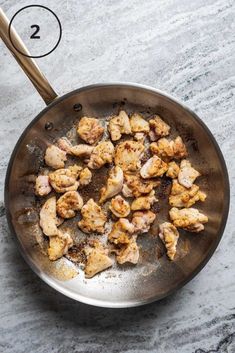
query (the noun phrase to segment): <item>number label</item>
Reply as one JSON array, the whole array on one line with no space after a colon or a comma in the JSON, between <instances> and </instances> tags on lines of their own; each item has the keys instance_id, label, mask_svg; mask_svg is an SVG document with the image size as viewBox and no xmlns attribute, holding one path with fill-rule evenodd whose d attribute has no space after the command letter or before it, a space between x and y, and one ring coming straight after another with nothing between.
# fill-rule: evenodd
<instances>
[{"instance_id":1,"label":"number label","mask_svg":"<svg viewBox=\"0 0 235 353\"><path fill-rule=\"evenodd\" d=\"M31 26L32 30L34 27L35 29L34 33L29 37L32 39L40 39L40 36L39 35L35 35L39 32L40 28L40 26L36 24L32 25Z\"/></svg>"}]
</instances>

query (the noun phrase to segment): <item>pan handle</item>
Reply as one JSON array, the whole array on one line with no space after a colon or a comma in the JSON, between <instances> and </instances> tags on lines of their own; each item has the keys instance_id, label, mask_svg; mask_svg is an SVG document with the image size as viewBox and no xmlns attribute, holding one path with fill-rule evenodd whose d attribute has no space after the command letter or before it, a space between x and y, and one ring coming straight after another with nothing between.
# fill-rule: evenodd
<instances>
[{"instance_id":1,"label":"pan handle","mask_svg":"<svg viewBox=\"0 0 235 353\"><path fill-rule=\"evenodd\" d=\"M11 52L19 64L31 81L47 105L51 103L57 96L56 92L52 88L48 81L42 73L35 61L31 58L23 55L18 52L13 46L9 38L9 32L8 34L9 26L9 21L2 9L0 7L0 36L5 44ZM27 54L25 55L30 55L29 51L28 51L23 42L12 26L11 27L11 37L14 43L21 52Z\"/></svg>"}]
</instances>

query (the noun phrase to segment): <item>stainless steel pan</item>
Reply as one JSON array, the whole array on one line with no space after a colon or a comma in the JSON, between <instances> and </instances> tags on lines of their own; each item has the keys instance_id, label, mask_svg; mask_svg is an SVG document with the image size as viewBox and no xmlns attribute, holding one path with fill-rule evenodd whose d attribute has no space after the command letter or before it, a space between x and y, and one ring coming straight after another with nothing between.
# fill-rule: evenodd
<instances>
[{"instance_id":1,"label":"stainless steel pan","mask_svg":"<svg viewBox=\"0 0 235 353\"><path fill-rule=\"evenodd\" d=\"M7 171L5 189L5 201L9 226L15 235L24 258L39 277L52 287L71 298L89 304L106 307L129 307L145 304L165 297L191 280L206 264L214 252L222 236L227 219L229 204L229 184L226 166L220 150L212 134L197 115L168 95L158 90L142 85L122 83L97 84L77 89L59 98L33 60L18 53L12 46L8 37L8 21L1 10L0 15L0 35L34 85L47 105L45 109L36 116L22 134L13 151ZM104 272L90 280L85 280L81 270L76 276L77 267L65 258L51 263L43 252L44 244L38 224L38 211L39 203L34 194L34 178L42 166L45 148L57 138L67 133L72 136L74 130L68 131L83 115L97 116L105 119L109 114L117 112L121 107L128 111L139 111L147 116L158 113L173 127L173 133L179 133L187 144L192 162L202 173L199 184L208 194L207 202L196 206L208 215L209 221L203 232L196 234L181 232L176 261L170 263L165 254L164 249L157 236L157 223L149 234L140 238L141 262L134 267L129 266L117 267ZM83 190L83 197L96 197L96 191L102 183L107 172L103 170L96 178L92 186ZM165 219L167 210L167 202L163 197L167 187L167 182L164 190L159 190L160 205L159 220ZM14 31L11 36L24 53L30 54Z\"/></svg>"}]
</instances>

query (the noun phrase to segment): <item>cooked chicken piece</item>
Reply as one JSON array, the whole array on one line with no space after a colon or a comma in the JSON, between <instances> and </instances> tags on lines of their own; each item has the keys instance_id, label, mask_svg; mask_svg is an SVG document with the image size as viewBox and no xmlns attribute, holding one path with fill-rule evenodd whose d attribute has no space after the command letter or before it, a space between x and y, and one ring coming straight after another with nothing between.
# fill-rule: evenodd
<instances>
[{"instance_id":1,"label":"cooked chicken piece","mask_svg":"<svg viewBox=\"0 0 235 353\"><path fill-rule=\"evenodd\" d=\"M167 163L166 163L157 156L153 156L143 165L140 171L140 174L142 178L147 179L145 178L159 177L161 176L167 171L168 167Z\"/></svg>"},{"instance_id":2,"label":"cooked chicken piece","mask_svg":"<svg viewBox=\"0 0 235 353\"><path fill-rule=\"evenodd\" d=\"M173 179L176 178L177 178L180 169L178 165L175 161L171 161L170 163L169 161L168 167L168 171L167 169L166 176L167 176Z\"/></svg>"},{"instance_id":3,"label":"cooked chicken piece","mask_svg":"<svg viewBox=\"0 0 235 353\"><path fill-rule=\"evenodd\" d=\"M102 203L106 201L107 199L112 197L116 195L122 190L123 182L123 172L121 168L117 166L115 166L110 170L106 185L106 186L101 188L100 194L100 198L99 202Z\"/></svg>"},{"instance_id":4,"label":"cooked chicken piece","mask_svg":"<svg viewBox=\"0 0 235 353\"><path fill-rule=\"evenodd\" d=\"M192 167L190 162L187 160L182 160L180 166L180 170L178 176L178 180L180 184L187 188L191 188L194 182L199 175L200 177L200 173Z\"/></svg>"},{"instance_id":5,"label":"cooked chicken piece","mask_svg":"<svg viewBox=\"0 0 235 353\"><path fill-rule=\"evenodd\" d=\"M150 130L148 121L145 120L140 114L136 113L135 113L131 115L130 121L131 129L133 133L139 133L143 132L144 133L148 133L149 131Z\"/></svg>"},{"instance_id":6,"label":"cooked chicken piece","mask_svg":"<svg viewBox=\"0 0 235 353\"><path fill-rule=\"evenodd\" d=\"M114 147L112 143L109 141L102 141L98 143L98 144L93 150L91 154L90 160L88 164L88 167L92 169L98 169L100 168L107 163L111 164L113 160L114 151Z\"/></svg>"},{"instance_id":7,"label":"cooked chicken piece","mask_svg":"<svg viewBox=\"0 0 235 353\"><path fill-rule=\"evenodd\" d=\"M85 141L90 144L94 144L98 142L101 138L103 136L104 130L104 129L96 118L82 117L79 122L77 130L78 135Z\"/></svg>"},{"instance_id":8,"label":"cooked chicken piece","mask_svg":"<svg viewBox=\"0 0 235 353\"><path fill-rule=\"evenodd\" d=\"M138 211L133 213L133 215L132 222L135 228L135 231L139 233L144 233L149 231L151 225L154 221L156 217L156 216L153 212L148 210L149 211Z\"/></svg>"},{"instance_id":9,"label":"cooked chicken piece","mask_svg":"<svg viewBox=\"0 0 235 353\"><path fill-rule=\"evenodd\" d=\"M197 232L197 233L203 230L204 230L204 225L201 223L195 223L195 224L189 227L186 228L188 229L184 228L187 230L191 232Z\"/></svg>"},{"instance_id":10,"label":"cooked chicken piece","mask_svg":"<svg viewBox=\"0 0 235 353\"><path fill-rule=\"evenodd\" d=\"M146 134L142 132L138 132L134 134L134 139L139 142L143 144L145 140Z\"/></svg>"},{"instance_id":11,"label":"cooked chicken piece","mask_svg":"<svg viewBox=\"0 0 235 353\"><path fill-rule=\"evenodd\" d=\"M81 172L79 176L79 183L81 186L85 186L89 184L90 183L92 179L92 175L91 171L87 168L84 168Z\"/></svg>"},{"instance_id":12,"label":"cooked chicken piece","mask_svg":"<svg viewBox=\"0 0 235 353\"><path fill-rule=\"evenodd\" d=\"M122 193L124 196L128 198L128 197L132 197L134 196L131 189L126 185L128 184L123 184Z\"/></svg>"},{"instance_id":13,"label":"cooked chicken piece","mask_svg":"<svg viewBox=\"0 0 235 353\"><path fill-rule=\"evenodd\" d=\"M122 168L123 171L135 171L139 169L141 165L141 158L145 149L144 145L142 143L135 141L128 140L118 144L116 147L114 160L116 165Z\"/></svg>"},{"instance_id":14,"label":"cooked chicken piece","mask_svg":"<svg viewBox=\"0 0 235 353\"><path fill-rule=\"evenodd\" d=\"M116 255L117 253L116 259L119 264L122 264L128 262L133 264L137 264L139 259L139 250L138 246L136 242L136 236L132 236L130 239L129 243L122 246L121 247L121 248L116 251Z\"/></svg>"},{"instance_id":15,"label":"cooked chicken piece","mask_svg":"<svg viewBox=\"0 0 235 353\"><path fill-rule=\"evenodd\" d=\"M129 220L124 218L120 218L116 223L114 223L111 231L108 236L108 240L112 243L116 245L119 245L128 244L130 240L129 237L129 235L133 234L135 230L135 228L133 224L129 222Z\"/></svg>"},{"instance_id":16,"label":"cooked chicken piece","mask_svg":"<svg viewBox=\"0 0 235 353\"><path fill-rule=\"evenodd\" d=\"M118 263L122 264L126 262L130 262L134 264L138 263L139 255L139 251L138 247L136 243L136 236L133 234L135 230L134 225L124 218L120 218L113 226L111 231L108 237L109 241L115 245L115 247L112 251L118 256L116 258Z\"/></svg>"},{"instance_id":17,"label":"cooked chicken piece","mask_svg":"<svg viewBox=\"0 0 235 353\"><path fill-rule=\"evenodd\" d=\"M126 112L124 111L120 111L118 116L114 116L109 122L108 129L110 133L112 141L116 141L120 139L122 134L131 134L131 128L129 118Z\"/></svg>"},{"instance_id":18,"label":"cooked chicken piece","mask_svg":"<svg viewBox=\"0 0 235 353\"><path fill-rule=\"evenodd\" d=\"M165 138L162 138L157 141L150 144L150 148L153 154L155 154L164 159L164 158L168 160L173 159L181 159L187 156L187 149L180 136L179 136L174 139L176 140L169 140Z\"/></svg>"},{"instance_id":19,"label":"cooked chicken piece","mask_svg":"<svg viewBox=\"0 0 235 353\"><path fill-rule=\"evenodd\" d=\"M74 176L75 178L79 178L78 177L80 174L82 170L82 167L76 164L69 166L67 169L71 171L71 172Z\"/></svg>"},{"instance_id":20,"label":"cooked chicken piece","mask_svg":"<svg viewBox=\"0 0 235 353\"><path fill-rule=\"evenodd\" d=\"M99 242L97 241L94 246L95 247L86 247L85 251L87 258L87 262L85 268L85 276L86 278L90 278L94 276L96 274L112 266L113 265L113 261L108 255L108 249L105 249L103 245Z\"/></svg>"},{"instance_id":21,"label":"cooked chicken piece","mask_svg":"<svg viewBox=\"0 0 235 353\"><path fill-rule=\"evenodd\" d=\"M107 220L107 218L103 211L102 211L101 207L96 204L93 199L89 199L87 203L82 207L81 212L82 216L82 220L78 222L78 225L81 230L86 233L90 233L95 232L100 233L104 233L104 226Z\"/></svg>"},{"instance_id":22,"label":"cooked chicken piece","mask_svg":"<svg viewBox=\"0 0 235 353\"><path fill-rule=\"evenodd\" d=\"M117 217L121 218L122 217L126 217L129 215L130 211L130 207L129 203L122 198L123 197L119 195L117 196L111 200L111 202L109 208L113 214Z\"/></svg>"},{"instance_id":23,"label":"cooked chicken piece","mask_svg":"<svg viewBox=\"0 0 235 353\"><path fill-rule=\"evenodd\" d=\"M149 135L151 141L155 141L159 138L161 137L168 136L170 131L170 126L161 119L160 116L156 115L151 119L149 120L149 124L151 129Z\"/></svg>"},{"instance_id":24,"label":"cooked chicken piece","mask_svg":"<svg viewBox=\"0 0 235 353\"><path fill-rule=\"evenodd\" d=\"M174 225L177 227L179 227L192 232L199 232L204 229L204 225L203 224L208 222L208 217L198 211L197 209L193 208L184 208L179 210L178 208L173 207L169 212L171 220L172 220Z\"/></svg>"},{"instance_id":25,"label":"cooked chicken piece","mask_svg":"<svg viewBox=\"0 0 235 353\"><path fill-rule=\"evenodd\" d=\"M137 198L133 201L131 205L131 209L132 211L143 210L148 210L151 208L152 204L156 202L157 200L155 196L155 192L153 189L149 194L145 196L141 196Z\"/></svg>"},{"instance_id":26,"label":"cooked chicken piece","mask_svg":"<svg viewBox=\"0 0 235 353\"><path fill-rule=\"evenodd\" d=\"M160 182L156 180L145 180L141 178L140 174L129 174L125 173L124 175L125 179L125 183L123 186L122 192L125 197L138 197L142 195L143 194L148 194L152 191L154 187L159 186Z\"/></svg>"},{"instance_id":27,"label":"cooked chicken piece","mask_svg":"<svg viewBox=\"0 0 235 353\"><path fill-rule=\"evenodd\" d=\"M40 211L40 227L41 227L44 234L48 236L54 236L58 234L58 233L57 223L58 221L56 213L56 197L54 196L50 198L43 204L43 205Z\"/></svg>"},{"instance_id":28,"label":"cooked chicken piece","mask_svg":"<svg viewBox=\"0 0 235 353\"><path fill-rule=\"evenodd\" d=\"M198 186L194 184L193 184L191 188L186 188L178 183L178 180L174 179L173 182L170 196L169 197L169 202L170 206L179 208L182 207L186 207L186 208L190 207L196 202L200 200L200 201L204 202L206 198L206 194L205 193L200 191Z\"/></svg>"},{"instance_id":29,"label":"cooked chicken piece","mask_svg":"<svg viewBox=\"0 0 235 353\"><path fill-rule=\"evenodd\" d=\"M48 175L40 175L36 178L35 187L35 191L36 195L43 196L44 196L50 193L52 189L49 183L49 179Z\"/></svg>"},{"instance_id":30,"label":"cooked chicken piece","mask_svg":"<svg viewBox=\"0 0 235 353\"><path fill-rule=\"evenodd\" d=\"M67 254L69 247L70 249L73 245L73 240L69 234L67 233L62 233L62 231L58 231L58 235L50 237L49 242L48 255L50 260L53 261L54 261L62 257L62 256Z\"/></svg>"},{"instance_id":31,"label":"cooked chicken piece","mask_svg":"<svg viewBox=\"0 0 235 353\"><path fill-rule=\"evenodd\" d=\"M51 145L46 149L45 156L45 163L49 166L55 169L63 168L67 159L66 154L67 153L56 146L55 145Z\"/></svg>"},{"instance_id":32,"label":"cooked chicken piece","mask_svg":"<svg viewBox=\"0 0 235 353\"><path fill-rule=\"evenodd\" d=\"M71 142L69 141L67 137L64 137L60 138L57 142L57 146L62 150L69 154L70 154L72 146Z\"/></svg>"},{"instance_id":33,"label":"cooked chicken piece","mask_svg":"<svg viewBox=\"0 0 235 353\"><path fill-rule=\"evenodd\" d=\"M94 148L95 147L88 145L84 144L80 144L78 145L72 146L70 150L72 152L70 153L76 156L76 157L85 158L89 158Z\"/></svg>"},{"instance_id":34,"label":"cooked chicken piece","mask_svg":"<svg viewBox=\"0 0 235 353\"><path fill-rule=\"evenodd\" d=\"M75 216L77 211L81 209L83 205L83 200L82 198L77 191L68 191L60 197L57 201L57 205L56 210L60 217L65 218L71 218Z\"/></svg>"},{"instance_id":35,"label":"cooked chicken piece","mask_svg":"<svg viewBox=\"0 0 235 353\"><path fill-rule=\"evenodd\" d=\"M80 173L81 168L75 165L76 166L72 166L65 169L59 169L51 173L49 173L49 180L51 185L56 192L63 193L69 191L76 191L79 185L79 183L77 180L78 176Z\"/></svg>"},{"instance_id":36,"label":"cooked chicken piece","mask_svg":"<svg viewBox=\"0 0 235 353\"><path fill-rule=\"evenodd\" d=\"M160 230L159 235L160 238L165 245L167 250L167 254L171 261L172 260L173 260L175 256L176 252L176 248L179 237L179 233L177 229L172 223L168 222L163 222L159 227Z\"/></svg>"}]
</instances>

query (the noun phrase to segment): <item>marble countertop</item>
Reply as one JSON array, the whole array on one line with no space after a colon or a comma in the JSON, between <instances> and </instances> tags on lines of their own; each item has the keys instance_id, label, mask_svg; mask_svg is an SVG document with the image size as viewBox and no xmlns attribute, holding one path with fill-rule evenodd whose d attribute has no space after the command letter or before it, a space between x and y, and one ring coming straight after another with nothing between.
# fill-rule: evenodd
<instances>
[{"instance_id":1,"label":"marble countertop","mask_svg":"<svg viewBox=\"0 0 235 353\"><path fill-rule=\"evenodd\" d=\"M1 112L0 145L1 156L0 165L0 351L6 353L44 352L57 353L73 352L82 353L142 353L146 352L169 353L235 353L235 258L234 254L235 240L235 101L234 97L235 91L235 4L233 0L150 0L145 2L138 0L105 0L61 1L43 0L39 3L53 9L61 20L63 31L62 41L54 53L36 61L58 92L62 94L78 87L96 82L129 81L147 84L165 91L184 102L199 115L211 130L218 142L224 155L229 171L231 187L231 201L230 214L223 238L213 257L199 275L175 294L159 302L142 307L116 310L97 308L78 303L57 293L41 281L26 264L19 253L7 226L3 198L4 178L10 155L18 137L31 120L45 105L5 47L0 43L1 58L0 63L0 108ZM20 8L30 3L29 1L1 0L1 5L10 18Z\"/></svg>"}]
</instances>

